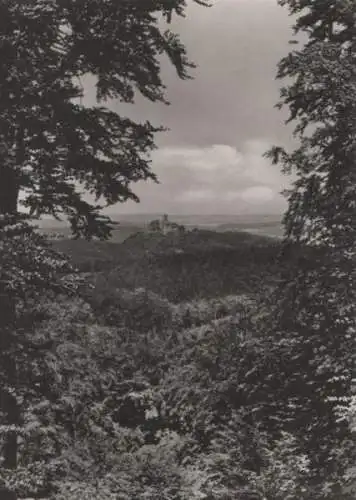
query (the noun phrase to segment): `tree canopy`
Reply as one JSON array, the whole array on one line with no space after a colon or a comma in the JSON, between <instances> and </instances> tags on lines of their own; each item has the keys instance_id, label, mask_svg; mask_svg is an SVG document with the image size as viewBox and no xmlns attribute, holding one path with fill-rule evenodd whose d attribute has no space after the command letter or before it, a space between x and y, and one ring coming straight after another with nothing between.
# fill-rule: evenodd
<instances>
[{"instance_id":1,"label":"tree canopy","mask_svg":"<svg viewBox=\"0 0 356 500\"><path fill-rule=\"evenodd\" d=\"M1 3L0 10L1 61L0 72L1 103L0 108L0 142L1 162L0 213L13 213L17 212L19 191L24 194L23 205L35 216L47 214L57 217L64 215L68 217L75 235L106 237L110 231L110 219L99 216L101 207L130 199L138 201L130 185L141 180L157 180L150 167L149 154L154 148L154 134L162 129L147 122L137 123L109 109L105 104L110 98L132 104L138 92L151 101L166 102L164 82L161 77L162 56L168 58L182 79L189 79L189 70L195 66L187 57L186 50L178 35L170 30L169 23L173 15L183 16L186 8L185 0L151 0L144 2L105 0L42 0L38 2L9 0ZM97 105L90 107L83 105L80 99L86 94L80 79L89 74L95 79ZM95 196L96 202L91 203L84 199L82 190ZM204 1L194 0L204 6Z\"/></svg>"},{"instance_id":2,"label":"tree canopy","mask_svg":"<svg viewBox=\"0 0 356 500\"><path fill-rule=\"evenodd\" d=\"M312 467L318 484L324 487L315 495L327 495L325 488L330 485L329 494L341 498L342 469L345 465L335 450L343 448L345 441L350 438L348 420L349 409L352 398L352 381L355 363L356 299L355 279L356 201L355 141L356 117L356 14L354 2L346 0L318 1L279 0L280 4L289 7L291 14L297 16L294 32L307 34L307 41L290 52L279 64L278 79L288 78L288 85L282 86L280 107L287 106L290 112L289 122L296 121L294 133L299 145L291 152L282 147L273 147L267 155L276 163L281 164L285 172L296 174L296 181L287 192L288 208L284 218L286 248L297 248L299 256L285 277L278 300L276 325L279 333L279 351L288 352L289 360L284 369L286 376L285 395L289 403L289 418L293 413L303 439L307 439L309 448L314 451ZM346 463L352 455L346 451Z\"/></svg>"},{"instance_id":3,"label":"tree canopy","mask_svg":"<svg viewBox=\"0 0 356 500\"><path fill-rule=\"evenodd\" d=\"M130 199L139 201L131 188L132 183L148 179L157 180L150 167L149 154L155 148L154 133L163 130L147 122L138 123L109 109L106 102L111 98L126 103L133 103L138 92L151 101L167 102L161 74L162 57L168 58L182 80L189 78L188 70L195 66L188 58L183 44L169 26L173 15L183 16L187 5L184 0L149 0L142 3L129 0L39 0L4 0L0 5L0 249L1 384L0 401L2 454L1 475L9 475L25 488L31 479L40 475L36 459L21 465L21 441L26 433L26 418L33 419L39 394L48 391L48 386L36 382L43 381L43 363L53 344L44 338L33 344L36 328L42 317L34 312L37 299L48 290L66 293L76 281L60 279L71 271L66 258L60 255L25 221L29 218L19 211L19 199L31 219L46 215L68 217L74 236L108 238L112 227L110 219L99 214L102 207ZM81 100L86 94L81 80L88 75L95 79L96 104L89 108ZM96 198L94 203L85 200L84 192Z\"/></svg>"}]
</instances>

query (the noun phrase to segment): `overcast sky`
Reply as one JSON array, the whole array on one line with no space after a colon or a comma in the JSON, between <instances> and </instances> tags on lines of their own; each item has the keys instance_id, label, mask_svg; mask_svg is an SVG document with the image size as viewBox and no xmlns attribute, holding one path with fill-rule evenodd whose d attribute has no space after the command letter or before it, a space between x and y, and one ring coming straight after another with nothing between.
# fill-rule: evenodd
<instances>
[{"instance_id":1,"label":"overcast sky","mask_svg":"<svg viewBox=\"0 0 356 500\"><path fill-rule=\"evenodd\" d=\"M152 156L152 168L161 182L158 186L152 182L135 184L135 191L142 201L139 205L130 202L110 209L118 214L131 212L204 213L276 213L284 211L285 203L279 192L290 182L261 155L274 143L286 145L291 142L291 130L284 125L285 114L273 108L278 99L278 90L281 83L275 80L276 64L289 50L288 41L291 37L291 20L286 9L278 6L276 0L213 0L215 5L209 9L198 7L191 2L185 19L174 22L174 29L179 32L188 50L189 56L199 67L193 71L194 80L180 81L167 62L162 69L171 106L150 103L141 98L130 108L129 115L141 121L149 120L155 125L165 125L171 130L157 136L158 149ZM111 105L117 111L127 113L129 109L118 102Z\"/></svg>"}]
</instances>

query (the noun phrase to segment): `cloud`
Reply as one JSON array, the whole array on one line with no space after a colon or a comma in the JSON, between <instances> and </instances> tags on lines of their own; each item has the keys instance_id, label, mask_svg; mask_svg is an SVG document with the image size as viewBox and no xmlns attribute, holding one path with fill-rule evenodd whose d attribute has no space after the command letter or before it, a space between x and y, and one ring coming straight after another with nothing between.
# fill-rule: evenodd
<instances>
[{"instance_id":1,"label":"cloud","mask_svg":"<svg viewBox=\"0 0 356 500\"><path fill-rule=\"evenodd\" d=\"M210 189L197 189L193 190L189 190L182 193L177 197L181 203L194 203L203 201L215 200L216 194Z\"/></svg>"},{"instance_id":2,"label":"cloud","mask_svg":"<svg viewBox=\"0 0 356 500\"><path fill-rule=\"evenodd\" d=\"M260 205L270 201L274 199L275 194L271 188L266 186L260 185L262 186L255 186L245 189L241 194L241 198L248 203Z\"/></svg>"},{"instance_id":3,"label":"cloud","mask_svg":"<svg viewBox=\"0 0 356 500\"><path fill-rule=\"evenodd\" d=\"M282 212L286 204L279 193L288 184L288 180L262 156L271 144L292 145L293 141L290 127L283 125L288 113L274 109L274 105L279 99L279 88L283 82L276 81L277 62L291 50L287 43L292 33L288 9L279 7L275 0L212 0L213 8L204 9L189 1L185 19L174 18L170 28L179 33L187 48L189 58L198 64L193 73L194 80L180 81L171 65L164 59L162 65L162 77L167 89L167 96L170 106L150 102L138 94L135 105L126 105L118 101L110 102L111 109L140 121L150 120L154 125L164 124L170 130L156 136L159 149L152 154L152 169L158 176L160 184L140 182L132 187L142 201L139 205L129 202L110 209L119 213L140 212L195 213ZM94 104L94 92L89 80L85 83L88 104Z\"/></svg>"},{"instance_id":4,"label":"cloud","mask_svg":"<svg viewBox=\"0 0 356 500\"><path fill-rule=\"evenodd\" d=\"M282 175L278 168L272 165L262 156L269 146L264 140L251 140L246 142L240 150L229 145L219 144L203 147L163 147L154 152L152 156L152 169L157 174L160 184L146 183L139 183L133 188L142 201L139 205L128 203L117 208L122 213L137 212L198 213L213 213L264 212L275 213L284 210L285 203L279 192L288 184L288 178Z\"/></svg>"},{"instance_id":5,"label":"cloud","mask_svg":"<svg viewBox=\"0 0 356 500\"><path fill-rule=\"evenodd\" d=\"M162 59L162 76L170 106L151 102L136 93L136 104L128 105L114 100L109 105L116 111L140 121L150 120L154 125L165 125L170 131L157 135L159 146L209 146L213 144L225 144L241 146L246 141L254 137L261 137L272 142L280 141L284 144L291 141L290 129L283 124L287 114L274 109L274 105L279 99L279 89L281 82L275 80L278 61L289 52L288 41L292 34L288 9L279 7L276 0L212 0L213 8L203 8L189 1L186 18L173 18L171 28L180 34L182 41L186 45L189 58L197 64L197 68L191 71L194 80L181 81L166 58ZM94 90L89 79L82 79L87 93L86 103L94 105Z\"/></svg>"}]
</instances>

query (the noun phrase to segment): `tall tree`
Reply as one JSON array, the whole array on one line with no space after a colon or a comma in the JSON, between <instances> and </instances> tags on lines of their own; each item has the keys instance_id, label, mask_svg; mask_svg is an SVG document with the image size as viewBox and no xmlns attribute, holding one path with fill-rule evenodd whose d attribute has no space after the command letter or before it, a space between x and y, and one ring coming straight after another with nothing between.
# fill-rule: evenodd
<instances>
[{"instance_id":1,"label":"tall tree","mask_svg":"<svg viewBox=\"0 0 356 500\"><path fill-rule=\"evenodd\" d=\"M13 479L12 475L16 473L18 462L18 437L24 430L23 410L30 400L39 396L37 365L43 363L43 356L51 348L52 342L45 338L35 338L34 331L39 319L34 307L43 294L66 293L77 289L78 280L68 279L73 270L65 257L57 253L43 237L34 231L33 227L26 222L17 220L16 216L0 217L0 255L1 259L0 274L0 438L2 457L0 472L0 482L8 475Z\"/></svg>"},{"instance_id":2,"label":"tall tree","mask_svg":"<svg viewBox=\"0 0 356 500\"><path fill-rule=\"evenodd\" d=\"M278 78L288 78L288 85L281 88L281 101L277 107L288 106L290 111L289 121L297 121L294 133L300 145L291 153L280 147L273 147L268 155L274 162L282 165L285 172L296 174L296 180L287 194L289 205L284 218L286 248L293 248L303 258L298 258L282 286L283 297L279 299L277 323L280 339L277 349L286 353L285 364L282 359L278 370L283 370L288 380L284 395L289 404L283 407L285 420L292 419L311 454L316 488L312 498L328 498L329 493L341 498L340 486L345 465L335 451L347 437L349 429L346 423L347 408L350 403L355 362L356 300L356 168L356 11L354 2L347 0L278 0L280 5L287 6L296 19L294 27L295 34L304 34L307 42L289 53L279 64Z\"/></svg>"},{"instance_id":3,"label":"tall tree","mask_svg":"<svg viewBox=\"0 0 356 500\"><path fill-rule=\"evenodd\" d=\"M162 55L168 57L181 79L189 79L188 70L194 66L188 59L185 48L178 36L168 28L173 13L183 17L186 7L186 0L150 0L143 2L104 0L52 0L30 1L3 0L0 5L1 64L0 69L0 153L2 157L0 171L0 214L17 212L19 191L25 194L23 204L34 215L68 216L75 235L106 237L110 231L110 220L99 215L101 207L130 199L138 201L130 186L134 182L147 179L156 180L147 156L154 147L154 133L163 129L155 127L148 122L137 123L110 110L102 104L109 99L133 104L137 91L152 102L166 102L164 84L161 78ZM95 80L97 105L87 108L80 99L86 95L80 79L90 74ZM80 186L97 198L94 205L83 198ZM204 6L203 0L193 0Z\"/></svg>"},{"instance_id":4,"label":"tall tree","mask_svg":"<svg viewBox=\"0 0 356 500\"><path fill-rule=\"evenodd\" d=\"M99 215L102 207L130 199L139 201L130 184L147 179L158 180L150 168L149 154L154 148L154 134L162 129L147 122L137 123L110 110L104 104L109 98L133 104L137 91L152 102L165 102L165 87L161 77L161 57L168 57L181 79L189 79L188 70L194 66L187 58L185 47L168 26L173 14L184 16L186 0L150 0L143 2L104 0L2 0L0 4L0 158L0 257L1 261L0 286L0 327L2 364L0 374L2 385L1 408L5 415L4 466L9 469L17 467L17 433L21 420L18 391L19 371L23 354L27 360L38 346L32 347L30 331L19 327L19 300L26 307L46 285L56 285L59 270L63 270L60 260L31 229L27 224L19 223L19 194L23 195L21 203L28 209L31 217L49 214L55 217L68 216L74 236L107 238L112 228L110 219ZM88 108L82 102L85 92L80 79L88 74L95 79L97 104ZM95 196L95 203L86 202L82 190ZM205 5L204 1L194 0L198 4Z\"/></svg>"}]
</instances>

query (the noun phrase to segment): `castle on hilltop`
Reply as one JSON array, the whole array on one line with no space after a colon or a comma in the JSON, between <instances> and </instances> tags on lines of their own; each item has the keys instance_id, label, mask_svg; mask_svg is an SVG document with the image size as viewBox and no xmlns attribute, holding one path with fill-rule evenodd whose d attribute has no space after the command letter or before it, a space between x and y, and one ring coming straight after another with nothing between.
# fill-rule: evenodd
<instances>
[{"instance_id":1,"label":"castle on hilltop","mask_svg":"<svg viewBox=\"0 0 356 500\"><path fill-rule=\"evenodd\" d=\"M150 222L148 226L149 231L154 232L163 233L161 234L166 235L171 232L177 232L181 233L185 232L185 227L182 225L169 221L168 216L167 214L164 214L160 219L156 219Z\"/></svg>"}]
</instances>

